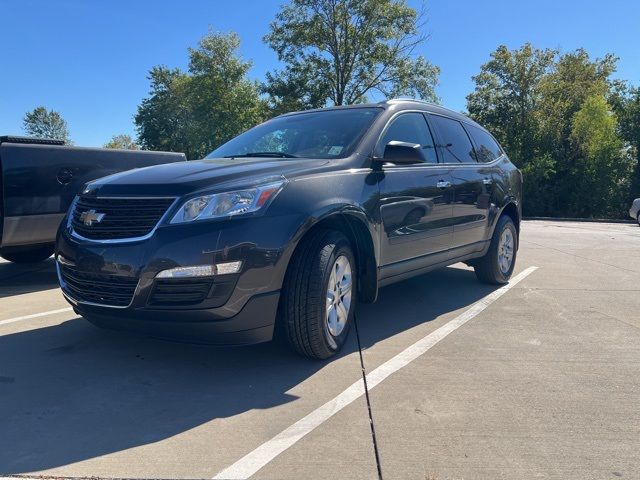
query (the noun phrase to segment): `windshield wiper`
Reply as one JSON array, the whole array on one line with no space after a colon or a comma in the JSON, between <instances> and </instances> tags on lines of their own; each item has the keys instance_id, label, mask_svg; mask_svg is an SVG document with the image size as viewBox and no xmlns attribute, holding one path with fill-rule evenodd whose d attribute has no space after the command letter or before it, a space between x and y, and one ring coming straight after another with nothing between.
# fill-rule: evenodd
<instances>
[{"instance_id":1,"label":"windshield wiper","mask_svg":"<svg viewBox=\"0 0 640 480\"><path fill-rule=\"evenodd\" d=\"M300 158L295 155L290 154L282 152L270 151L264 151L262 152L252 152L244 154L232 155L225 156L222 158L236 158L257 157L263 157L286 158Z\"/></svg>"}]
</instances>

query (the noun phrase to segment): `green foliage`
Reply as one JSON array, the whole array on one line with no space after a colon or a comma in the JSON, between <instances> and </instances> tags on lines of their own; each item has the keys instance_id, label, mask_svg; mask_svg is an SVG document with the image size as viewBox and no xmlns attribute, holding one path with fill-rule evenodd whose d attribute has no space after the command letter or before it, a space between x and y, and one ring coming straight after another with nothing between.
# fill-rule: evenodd
<instances>
[{"instance_id":1,"label":"green foliage","mask_svg":"<svg viewBox=\"0 0 640 480\"><path fill-rule=\"evenodd\" d=\"M266 103L260 98L258 84L247 79L247 72L252 64L237 57L240 40L236 34L210 33L199 41L198 48L189 49L189 66L187 72L162 66L156 66L150 70L151 89L149 97L142 101L135 118L140 143L143 148L154 150L168 150L184 152L189 159L200 158L220 145L264 119L266 112Z\"/></svg>"},{"instance_id":2,"label":"green foliage","mask_svg":"<svg viewBox=\"0 0 640 480\"><path fill-rule=\"evenodd\" d=\"M115 135L104 145L104 148L111 149L139 150L141 148L139 146L132 137L126 134L121 134Z\"/></svg>"},{"instance_id":3,"label":"green foliage","mask_svg":"<svg viewBox=\"0 0 640 480\"><path fill-rule=\"evenodd\" d=\"M573 52L567 53L558 58L551 73L541 78L540 83L541 96L543 100L536 111L536 115L540 124L540 135L546 148L554 149L556 155L568 155L568 161L575 153L570 150L570 137L572 129L572 121L575 114L580 109L587 98L593 95L605 95L609 87L609 77L615 70L617 59L611 55L607 55L602 59L591 61L586 51L581 48Z\"/></svg>"},{"instance_id":4,"label":"green foliage","mask_svg":"<svg viewBox=\"0 0 640 480\"><path fill-rule=\"evenodd\" d=\"M629 202L636 198L640 197L640 87L631 88L624 82L615 82L609 97L609 102L612 106L619 120L619 134L625 143L625 146L630 157L634 171L632 175L629 195L627 201Z\"/></svg>"},{"instance_id":5,"label":"green foliage","mask_svg":"<svg viewBox=\"0 0 640 480\"><path fill-rule=\"evenodd\" d=\"M624 155L621 141L617 134L617 122L604 97L599 94L594 94L586 99L580 109L574 114L572 126L571 139L580 153L572 176L578 180L572 192L572 203L576 211L602 217L617 215L625 210L627 192L632 171L630 159Z\"/></svg>"},{"instance_id":6,"label":"green foliage","mask_svg":"<svg viewBox=\"0 0 640 480\"><path fill-rule=\"evenodd\" d=\"M268 74L262 91L269 95L271 109L277 113L292 109L315 108L329 104L340 105L366 102L367 94L376 91L387 97L406 95L433 101L437 100L434 90L440 71L422 56L414 57L414 50L427 39L420 31L423 25L422 16L402 0L293 0L281 8L265 40L276 52L285 66L283 70Z\"/></svg>"},{"instance_id":7,"label":"green foliage","mask_svg":"<svg viewBox=\"0 0 640 480\"><path fill-rule=\"evenodd\" d=\"M33 137L50 139L63 140L68 143L70 142L67 124L59 112L52 110L47 110L44 106L40 106L29 112L26 113L23 119L23 128L27 135Z\"/></svg>"},{"instance_id":8,"label":"green foliage","mask_svg":"<svg viewBox=\"0 0 640 480\"><path fill-rule=\"evenodd\" d=\"M607 99L613 97L615 85L610 78L616 67L617 58L609 54L601 59L592 60L584 49L560 55L558 51L534 49L529 43L520 48L512 51L502 46L492 53L490 61L481 67L481 72L473 78L476 84L475 91L467 97L469 114L494 133L514 162L524 172L524 215L592 217L622 217L627 207L630 181L634 164L620 136L621 129ZM629 95L618 92L619 109L631 112Z\"/></svg>"},{"instance_id":9,"label":"green foliage","mask_svg":"<svg viewBox=\"0 0 640 480\"><path fill-rule=\"evenodd\" d=\"M554 196L554 182L556 171L556 162L550 154L546 153L539 156L534 157L521 168L525 181L523 187L523 194L524 198L523 203L526 207L526 214L541 216L554 216L553 202Z\"/></svg>"},{"instance_id":10,"label":"green foliage","mask_svg":"<svg viewBox=\"0 0 640 480\"><path fill-rule=\"evenodd\" d=\"M586 156L590 158L595 158L607 153L620 151L621 143L616 133L617 123L615 118L609 109L609 106L603 96L595 94L586 99L579 110L574 114L573 118L571 139L575 142Z\"/></svg>"},{"instance_id":11,"label":"green foliage","mask_svg":"<svg viewBox=\"0 0 640 480\"><path fill-rule=\"evenodd\" d=\"M486 125L501 142L513 161L517 166L524 167L537 156L536 145L536 133L539 127L538 120L534 114L541 101L540 82L551 71L557 51L548 49L542 50L533 47L527 43L517 50L511 52L502 44L491 55L490 61L483 65L479 74L472 78L476 84L475 91L467 96L469 114L481 124Z\"/></svg>"}]
</instances>

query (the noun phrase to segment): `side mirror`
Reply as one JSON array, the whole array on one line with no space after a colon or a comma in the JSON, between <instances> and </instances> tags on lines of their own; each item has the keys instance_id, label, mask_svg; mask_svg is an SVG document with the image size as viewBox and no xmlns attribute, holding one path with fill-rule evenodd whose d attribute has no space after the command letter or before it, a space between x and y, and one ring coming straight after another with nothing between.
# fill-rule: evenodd
<instances>
[{"instance_id":1,"label":"side mirror","mask_svg":"<svg viewBox=\"0 0 640 480\"><path fill-rule=\"evenodd\" d=\"M422 149L420 144L416 144L398 141L390 141L385 147L382 161L397 164L409 164L424 163L425 159L422 153Z\"/></svg>"}]
</instances>

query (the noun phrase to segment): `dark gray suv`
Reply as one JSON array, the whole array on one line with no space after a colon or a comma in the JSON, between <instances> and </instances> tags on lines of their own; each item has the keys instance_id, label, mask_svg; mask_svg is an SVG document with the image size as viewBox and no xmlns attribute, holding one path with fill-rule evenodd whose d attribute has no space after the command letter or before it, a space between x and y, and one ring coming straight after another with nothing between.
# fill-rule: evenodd
<instances>
[{"instance_id":1,"label":"dark gray suv","mask_svg":"<svg viewBox=\"0 0 640 480\"><path fill-rule=\"evenodd\" d=\"M515 266L521 211L521 175L491 135L468 117L421 101L393 100L380 103L292 113L265 122L223 145L203 160L139 169L90 182L76 198L58 235L56 255L62 292L78 313L97 325L198 342L246 344L271 340L277 322L295 350L311 358L326 358L336 353L345 342L357 302L375 302L379 287L463 260L472 265L481 281L499 284L507 282Z\"/></svg>"}]
</instances>

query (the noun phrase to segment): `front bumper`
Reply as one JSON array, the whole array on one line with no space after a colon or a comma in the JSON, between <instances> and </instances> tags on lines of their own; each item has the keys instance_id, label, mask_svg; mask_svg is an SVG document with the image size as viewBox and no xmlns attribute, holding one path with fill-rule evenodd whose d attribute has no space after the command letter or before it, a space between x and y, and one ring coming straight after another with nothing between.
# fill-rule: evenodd
<instances>
[{"instance_id":1,"label":"front bumper","mask_svg":"<svg viewBox=\"0 0 640 480\"><path fill-rule=\"evenodd\" d=\"M60 281L63 293L76 312L101 327L133 331L159 337L199 343L220 344L246 344L271 340L273 333L280 291L293 246L298 223L297 218L282 216L278 217L256 217L225 221L158 227L150 238L141 241L113 243L83 240L73 237L65 223L58 235L56 254ZM160 271L178 267L229 262L242 260L242 270L237 274L209 278L213 287L208 295L194 303L193 296L189 302L157 302L158 280L156 276ZM61 261L72 266L79 279L86 278L113 279L135 285L135 290L130 301L117 305L106 305L92 297L90 302L70 285L82 289L82 284L66 284L60 272L65 266ZM105 283L105 288L111 288L110 283Z\"/></svg>"},{"instance_id":2,"label":"front bumper","mask_svg":"<svg viewBox=\"0 0 640 480\"><path fill-rule=\"evenodd\" d=\"M73 305L76 312L94 324L102 328L132 332L169 340L212 345L241 345L265 342L272 340L279 297L279 291L266 294L256 295L249 300L239 313L229 318L221 318L215 311L207 310L168 311L145 309L126 309L114 311L99 307L76 302L65 295L68 301Z\"/></svg>"}]
</instances>

